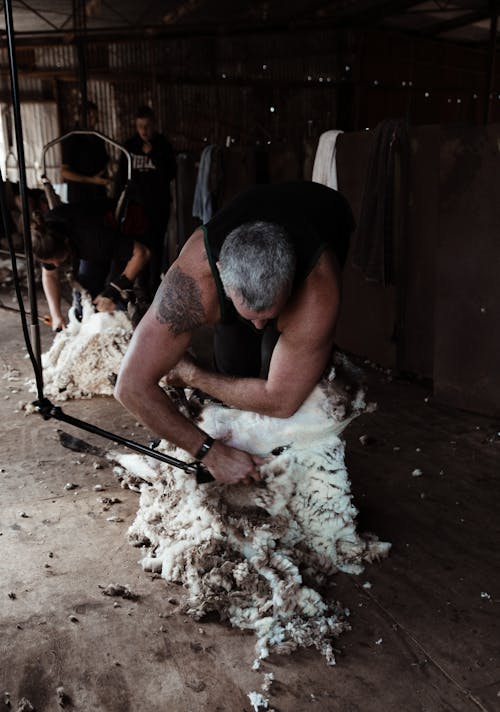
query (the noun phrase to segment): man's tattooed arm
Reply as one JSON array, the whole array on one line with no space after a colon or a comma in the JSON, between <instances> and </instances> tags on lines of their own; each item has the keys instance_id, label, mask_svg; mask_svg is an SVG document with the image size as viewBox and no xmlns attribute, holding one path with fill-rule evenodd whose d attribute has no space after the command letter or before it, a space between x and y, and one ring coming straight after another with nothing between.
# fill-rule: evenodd
<instances>
[{"instance_id":1,"label":"man's tattooed arm","mask_svg":"<svg viewBox=\"0 0 500 712\"><path fill-rule=\"evenodd\" d=\"M178 336L183 333L191 331L205 323L206 318L201 296L201 291L195 279L186 274L178 267L172 267L165 276L153 302L156 318L161 324L167 324L174 336Z\"/></svg>"}]
</instances>

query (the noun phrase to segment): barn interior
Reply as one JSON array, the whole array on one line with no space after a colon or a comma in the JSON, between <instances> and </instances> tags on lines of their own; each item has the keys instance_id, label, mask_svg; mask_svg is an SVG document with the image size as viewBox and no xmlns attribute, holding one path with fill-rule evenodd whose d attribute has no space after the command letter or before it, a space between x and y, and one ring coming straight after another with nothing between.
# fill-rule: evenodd
<instances>
[{"instance_id":1,"label":"barn interior","mask_svg":"<svg viewBox=\"0 0 500 712\"><path fill-rule=\"evenodd\" d=\"M360 576L340 572L323 584L324 595L348 607L351 628L335 640L336 666L328 666L315 649L266 658L264 668L275 676L266 707L247 696L261 684L252 666L254 637L210 617L200 622L182 613L180 587L142 570L125 534L138 508L137 492L121 488L111 467L102 459L60 446L57 422L25 409L34 396L27 384L33 376L25 347L5 236L0 244L1 392L0 617L0 710L37 710L197 712L207 708L224 712L332 710L368 712L494 710L500 708L499 554L500 342L500 282L498 278L500 95L497 40L498 0L431 0L423 2L380 0L213 2L194 0L135 3L128 0L14 0L3 3L0 56L0 163L7 199L15 185L39 188L42 165L55 188L62 191L60 144L43 153L47 144L73 129L82 100L99 105L99 132L121 144L133 131L136 108L143 104L154 108L159 129L169 138L176 154L177 176L171 185L172 209L166 240L171 263L201 220L192 214L201 152L217 146L221 169L212 199L219 209L250 185L311 180L321 135L337 129L336 160L338 187L351 204L359 229L343 272L343 296L335 343L361 367L377 411L363 414L345 430L346 460L360 528L393 545L387 558L367 565ZM68 414L146 443L151 435L109 395L65 403ZM37 268L31 272L23 230L13 236L34 345L48 351L54 336L38 317L47 311ZM377 201L391 165L390 215L378 246L391 266L373 275L352 253L375 232L364 218L369 200ZM386 128L399 133L395 151L376 163L376 151ZM116 581L131 588L138 598L103 597L102 589ZM119 152L111 148L111 175L117 172ZM103 448L102 438L85 434L86 441ZM117 501L111 509L95 486Z\"/></svg>"}]
</instances>

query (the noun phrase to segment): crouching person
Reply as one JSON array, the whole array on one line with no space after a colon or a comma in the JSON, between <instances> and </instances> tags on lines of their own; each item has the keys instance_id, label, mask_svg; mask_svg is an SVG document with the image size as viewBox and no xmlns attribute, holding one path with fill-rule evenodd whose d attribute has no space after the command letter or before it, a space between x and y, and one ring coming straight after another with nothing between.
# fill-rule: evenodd
<instances>
[{"instance_id":1,"label":"crouching person","mask_svg":"<svg viewBox=\"0 0 500 712\"><path fill-rule=\"evenodd\" d=\"M345 262L354 221L348 202L336 191L314 182L255 186L239 196L191 236L165 276L152 305L135 332L121 367L115 391L117 399L152 431L180 447L205 464L216 480L227 485L259 479L260 458L227 445L222 439L214 440L179 412L158 382L166 374L169 385L196 388L232 407L274 417L288 418L301 406L320 379L330 361L340 299L340 273ZM214 370L207 370L187 354L195 330L208 325L214 328Z\"/></svg>"},{"instance_id":2,"label":"crouching person","mask_svg":"<svg viewBox=\"0 0 500 712\"><path fill-rule=\"evenodd\" d=\"M66 321L61 310L61 272L70 272L70 276L76 284L74 292L75 310L77 317L81 315L80 288L89 293L98 311L112 311L126 308L128 303L133 297L133 282L149 261L150 251L146 246L130 237L121 234L114 218L111 201L104 200L85 204L61 204L43 216L37 212L33 214L31 230L34 257L42 263L42 282L52 321L52 328L56 331L64 328Z\"/></svg>"}]
</instances>

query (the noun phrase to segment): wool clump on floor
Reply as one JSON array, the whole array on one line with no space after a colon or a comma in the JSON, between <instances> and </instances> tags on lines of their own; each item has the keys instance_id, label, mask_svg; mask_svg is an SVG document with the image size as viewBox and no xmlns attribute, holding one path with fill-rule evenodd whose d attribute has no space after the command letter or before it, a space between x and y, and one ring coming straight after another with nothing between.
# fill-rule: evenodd
<instances>
[{"instance_id":1,"label":"wool clump on floor","mask_svg":"<svg viewBox=\"0 0 500 712\"><path fill-rule=\"evenodd\" d=\"M82 297L83 312L81 321L76 319L73 308L69 312L69 322L66 328L56 335L49 351L43 354L42 361L44 372L44 389L47 396L61 401L76 398L89 398L95 395L112 395L117 373L132 335L132 325L127 313L122 311L116 311L112 313L96 312L89 297Z\"/></svg>"},{"instance_id":2,"label":"wool clump on floor","mask_svg":"<svg viewBox=\"0 0 500 712\"><path fill-rule=\"evenodd\" d=\"M128 533L133 545L144 547L143 569L160 573L167 581L182 584L186 592L182 610L199 620L212 611L238 628L253 630L257 636L255 669L271 652L289 653L298 648L314 646L334 665L333 639L348 627L348 611L338 602L326 600L317 589L336 571L360 574L364 564L388 553L391 544L378 541L374 535L360 536L356 530L356 509L353 504L340 433L355 416L374 408L365 402L363 389L355 384L345 359L339 359L327 378L319 384L296 414L285 420L242 411L211 403L202 407L198 425L214 438L224 438L230 445L267 458L261 469L263 482L255 485L224 486L216 483L197 485L192 475L161 462L135 454L111 454L121 467L116 470L124 484L141 491L137 516ZM158 449L189 463L192 457L163 440Z\"/></svg>"}]
</instances>

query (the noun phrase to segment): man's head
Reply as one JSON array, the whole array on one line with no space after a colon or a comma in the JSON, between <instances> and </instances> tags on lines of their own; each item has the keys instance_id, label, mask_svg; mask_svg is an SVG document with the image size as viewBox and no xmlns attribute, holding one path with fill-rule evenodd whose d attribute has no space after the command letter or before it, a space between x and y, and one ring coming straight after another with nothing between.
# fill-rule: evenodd
<instances>
[{"instance_id":1,"label":"man's head","mask_svg":"<svg viewBox=\"0 0 500 712\"><path fill-rule=\"evenodd\" d=\"M277 224L259 221L246 223L229 233L223 244L217 265L225 291L239 313L245 318L253 322L258 328L262 328L267 320L277 317L289 298L295 273L296 255L285 230Z\"/></svg>"},{"instance_id":2,"label":"man's head","mask_svg":"<svg viewBox=\"0 0 500 712\"><path fill-rule=\"evenodd\" d=\"M29 215L33 215L34 211L41 213L42 215L48 212L49 208L46 196L42 190L36 189L26 189ZM23 226L24 224L22 212L22 202L18 184L13 184L14 199L14 203L20 214L16 222L18 232L22 234L24 230Z\"/></svg>"},{"instance_id":3,"label":"man's head","mask_svg":"<svg viewBox=\"0 0 500 712\"><path fill-rule=\"evenodd\" d=\"M83 126L85 124L87 129L92 130L96 128L98 121L98 108L96 104L92 101L88 101L80 107L81 122ZM86 124L85 123L85 117L86 119Z\"/></svg>"},{"instance_id":4,"label":"man's head","mask_svg":"<svg viewBox=\"0 0 500 712\"><path fill-rule=\"evenodd\" d=\"M136 113L136 129L139 135L144 142L150 142L155 133L155 116L153 110L147 106L140 106Z\"/></svg>"},{"instance_id":5,"label":"man's head","mask_svg":"<svg viewBox=\"0 0 500 712\"><path fill-rule=\"evenodd\" d=\"M41 262L58 266L64 263L70 255L70 251L67 230L63 223L54 221L46 222L40 212L35 211L32 216L31 231L32 247L35 258Z\"/></svg>"}]
</instances>

